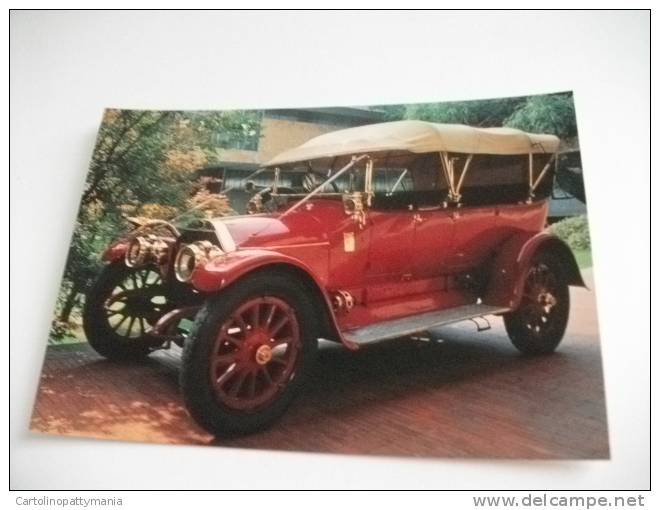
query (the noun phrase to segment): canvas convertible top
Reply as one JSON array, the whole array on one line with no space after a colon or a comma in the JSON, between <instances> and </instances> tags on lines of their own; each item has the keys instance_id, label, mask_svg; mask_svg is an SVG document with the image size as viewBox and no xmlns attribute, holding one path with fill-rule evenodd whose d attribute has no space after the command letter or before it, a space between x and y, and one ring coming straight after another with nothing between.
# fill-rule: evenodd
<instances>
[{"instance_id":1,"label":"canvas convertible top","mask_svg":"<svg viewBox=\"0 0 660 510\"><path fill-rule=\"evenodd\" d=\"M478 128L457 124L443 124L412 120L403 120L362 126L335 131L314 138L295 148L286 151L276 156L265 165L269 167L336 156L392 151L407 151L415 153L444 152L474 154L512 155L536 153L556 153L560 141L555 135L527 133L516 129L500 127L488 128Z\"/></svg>"}]
</instances>

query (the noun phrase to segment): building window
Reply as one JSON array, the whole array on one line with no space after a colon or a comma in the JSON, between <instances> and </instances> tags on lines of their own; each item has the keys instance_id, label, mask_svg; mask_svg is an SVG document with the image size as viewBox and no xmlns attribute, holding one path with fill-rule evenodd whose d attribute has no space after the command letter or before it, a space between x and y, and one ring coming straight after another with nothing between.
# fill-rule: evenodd
<instances>
[{"instance_id":1,"label":"building window","mask_svg":"<svg viewBox=\"0 0 660 510\"><path fill-rule=\"evenodd\" d=\"M225 127L218 129L213 136L213 141L219 148L226 149L232 149L254 151L258 149L261 128L262 112L254 111L237 111L227 118L227 122L220 124Z\"/></svg>"},{"instance_id":2,"label":"building window","mask_svg":"<svg viewBox=\"0 0 660 510\"><path fill-rule=\"evenodd\" d=\"M252 127L241 132L233 131L234 130L215 133L213 142L223 149L232 149L254 151L258 150L259 136L260 138L259 128Z\"/></svg>"}]
</instances>

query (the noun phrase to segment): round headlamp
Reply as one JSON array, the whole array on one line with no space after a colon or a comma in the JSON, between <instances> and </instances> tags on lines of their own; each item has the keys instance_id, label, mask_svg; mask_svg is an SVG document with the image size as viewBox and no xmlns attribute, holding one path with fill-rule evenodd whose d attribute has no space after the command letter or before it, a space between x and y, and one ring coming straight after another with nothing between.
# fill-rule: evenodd
<instances>
[{"instance_id":1,"label":"round headlamp","mask_svg":"<svg viewBox=\"0 0 660 510\"><path fill-rule=\"evenodd\" d=\"M183 283L190 281L193 272L198 265L206 262L215 256L221 253L221 249L207 241L201 241L190 244L183 245L179 250L175 259L174 266L174 272L177 279Z\"/></svg>"},{"instance_id":2,"label":"round headlamp","mask_svg":"<svg viewBox=\"0 0 660 510\"><path fill-rule=\"evenodd\" d=\"M137 267L142 265L146 262L150 252L150 242L144 237L140 236L133 239L130 243L126 252L125 257L126 265L130 267Z\"/></svg>"},{"instance_id":3,"label":"round headlamp","mask_svg":"<svg viewBox=\"0 0 660 510\"><path fill-rule=\"evenodd\" d=\"M162 264L166 262L168 256L169 244L173 241L162 238L151 235L146 237L142 236L138 236L131 241L126 251L125 257L126 265L132 268L142 266L148 263L152 263Z\"/></svg>"}]
</instances>

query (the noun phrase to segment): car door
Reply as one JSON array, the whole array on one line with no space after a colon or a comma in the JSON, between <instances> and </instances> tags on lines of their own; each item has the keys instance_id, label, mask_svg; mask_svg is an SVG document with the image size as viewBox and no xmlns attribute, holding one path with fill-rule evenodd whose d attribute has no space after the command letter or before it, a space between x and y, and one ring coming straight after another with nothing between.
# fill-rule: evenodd
<instances>
[{"instance_id":1,"label":"car door","mask_svg":"<svg viewBox=\"0 0 660 510\"><path fill-rule=\"evenodd\" d=\"M413 260L413 274L415 279L421 279L436 278L447 273L447 259L451 254L455 229L455 222L452 211L440 206L429 206L419 205L416 210L413 218L415 225Z\"/></svg>"},{"instance_id":2,"label":"car door","mask_svg":"<svg viewBox=\"0 0 660 510\"><path fill-rule=\"evenodd\" d=\"M437 279L446 274L446 260L448 256L453 242L454 230L454 220L451 211L447 209L446 202L448 189L447 184L440 172L440 162L436 155L427 155L413 170L413 178L415 182L415 209L413 218L415 225L414 247L413 254L413 276L417 280ZM432 287L437 287L437 281Z\"/></svg>"},{"instance_id":3,"label":"car door","mask_svg":"<svg viewBox=\"0 0 660 510\"><path fill-rule=\"evenodd\" d=\"M413 211L408 209L402 210L372 210L368 212L367 224L370 239L369 260L367 270L368 277L373 281L393 281L400 280L411 273L413 245L415 227Z\"/></svg>"},{"instance_id":4,"label":"car door","mask_svg":"<svg viewBox=\"0 0 660 510\"><path fill-rule=\"evenodd\" d=\"M498 212L496 205L485 205L483 206L473 206L455 207L450 213L453 219L454 234L451 246L447 251L447 256L445 260L445 265L448 271L453 273L467 271L480 265L492 254L492 250L501 238L498 234L496 221Z\"/></svg>"},{"instance_id":5,"label":"car door","mask_svg":"<svg viewBox=\"0 0 660 510\"><path fill-rule=\"evenodd\" d=\"M415 224L414 215L414 195L412 191L412 182L408 175L395 186L394 184L402 174L402 170L393 171L376 173L374 180L376 191L372 205L368 210L365 229L369 230L369 252L365 278L368 301L377 301L396 297L407 293L406 284L412 277Z\"/></svg>"}]
</instances>

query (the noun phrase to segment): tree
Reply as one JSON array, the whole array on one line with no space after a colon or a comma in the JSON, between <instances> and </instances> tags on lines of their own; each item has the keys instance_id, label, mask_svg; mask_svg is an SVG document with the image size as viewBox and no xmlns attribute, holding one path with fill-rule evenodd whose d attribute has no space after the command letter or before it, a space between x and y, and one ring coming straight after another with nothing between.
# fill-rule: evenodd
<instances>
[{"instance_id":1,"label":"tree","mask_svg":"<svg viewBox=\"0 0 660 510\"><path fill-rule=\"evenodd\" d=\"M502 126L504 122L516 109L527 100L523 97L513 98L435 103L422 103L407 106L405 110L405 118L443 123L455 123L483 127Z\"/></svg>"},{"instance_id":2,"label":"tree","mask_svg":"<svg viewBox=\"0 0 660 510\"><path fill-rule=\"evenodd\" d=\"M456 123L482 127L504 126L511 127L534 133L545 133L554 134L565 140L577 136L577 131L572 93L560 93L533 96L485 100L416 104L405 107L404 118L444 123ZM390 107L390 112L397 112L396 107Z\"/></svg>"},{"instance_id":3,"label":"tree","mask_svg":"<svg viewBox=\"0 0 660 510\"><path fill-rule=\"evenodd\" d=\"M235 111L225 112L169 112L114 110L105 111L99 131L73 234L58 303L57 321L61 324L67 323L79 300L79 296L89 288L100 268L99 253L127 227L124 217L127 213L150 217L171 218L187 208L195 185L193 178L194 171L217 160L220 154L216 141L218 133L230 133L232 137L254 136L260 123L260 114L256 112ZM217 199L211 206L216 211L223 210Z\"/></svg>"},{"instance_id":4,"label":"tree","mask_svg":"<svg viewBox=\"0 0 660 510\"><path fill-rule=\"evenodd\" d=\"M528 132L553 134L565 140L577 136L577 130L574 104L571 92L558 94L531 96L521 105L504 121L504 125L520 129Z\"/></svg>"}]
</instances>

